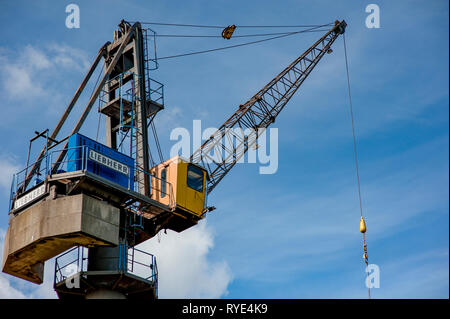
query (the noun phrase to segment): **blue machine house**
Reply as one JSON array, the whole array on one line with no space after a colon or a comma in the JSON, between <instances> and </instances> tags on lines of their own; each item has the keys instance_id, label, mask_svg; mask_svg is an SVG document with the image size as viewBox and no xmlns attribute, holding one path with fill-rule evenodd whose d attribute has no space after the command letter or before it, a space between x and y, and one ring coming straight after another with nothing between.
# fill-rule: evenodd
<instances>
[{"instance_id":1,"label":"blue machine house","mask_svg":"<svg viewBox=\"0 0 450 319\"><path fill-rule=\"evenodd\" d=\"M83 135L76 133L69 137L67 157L67 172L85 169L90 172L109 180L131 190L134 190L134 159L126 155L93 140Z\"/></svg>"}]
</instances>

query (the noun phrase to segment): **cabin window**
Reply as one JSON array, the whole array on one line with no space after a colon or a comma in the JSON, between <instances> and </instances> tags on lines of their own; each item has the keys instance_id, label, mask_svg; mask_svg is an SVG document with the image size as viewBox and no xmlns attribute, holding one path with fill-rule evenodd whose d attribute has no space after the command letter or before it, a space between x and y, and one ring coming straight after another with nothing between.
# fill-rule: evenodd
<instances>
[{"instance_id":1,"label":"cabin window","mask_svg":"<svg viewBox=\"0 0 450 319\"><path fill-rule=\"evenodd\" d=\"M203 178L204 174L202 170L199 168L193 165L189 165L187 171L187 185L191 188L197 191L202 192L203 192Z\"/></svg>"},{"instance_id":2,"label":"cabin window","mask_svg":"<svg viewBox=\"0 0 450 319\"><path fill-rule=\"evenodd\" d=\"M165 168L161 170L161 198L164 198L166 196L167 188L167 172L166 168Z\"/></svg>"}]
</instances>

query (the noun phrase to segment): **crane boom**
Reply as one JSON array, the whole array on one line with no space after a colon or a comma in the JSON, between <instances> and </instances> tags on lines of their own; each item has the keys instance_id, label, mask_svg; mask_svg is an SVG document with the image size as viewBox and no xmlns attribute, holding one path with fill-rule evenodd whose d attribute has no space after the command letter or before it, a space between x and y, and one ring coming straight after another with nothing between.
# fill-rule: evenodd
<instances>
[{"instance_id":1,"label":"crane boom","mask_svg":"<svg viewBox=\"0 0 450 319\"><path fill-rule=\"evenodd\" d=\"M209 176L207 193L210 193L252 145L256 143L258 136L258 132L264 131L270 124L274 122L276 117L281 111L321 59L326 52L330 53L331 46L338 36L346 31L346 21L336 21L332 29L331 29L257 93L244 104L214 133L190 157L191 162L200 164L207 169ZM222 140L225 135L229 138L235 138L237 143L232 143L231 148L223 145ZM241 130L250 129L252 133L244 137L236 133L235 129ZM214 157L210 153L214 151Z\"/></svg>"}]
</instances>

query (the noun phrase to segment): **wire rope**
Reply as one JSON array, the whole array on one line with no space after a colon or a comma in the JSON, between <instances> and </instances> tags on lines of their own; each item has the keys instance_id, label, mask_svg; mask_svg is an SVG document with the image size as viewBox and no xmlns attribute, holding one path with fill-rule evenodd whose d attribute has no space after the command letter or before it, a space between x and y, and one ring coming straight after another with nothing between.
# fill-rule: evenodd
<instances>
[{"instance_id":1,"label":"wire rope","mask_svg":"<svg viewBox=\"0 0 450 319\"><path fill-rule=\"evenodd\" d=\"M205 28L213 28L222 29L227 27L228 26L210 25L187 24L168 23L156 22L140 22L141 24L152 25L168 26L181 27ZM236 25L237 28L304 28L315 27L319 25ZM333 24L331 23L327 23L329 24L324 24L325 26L329 26ZM130 21L130 23L134 23L138 21Z\"/></svg>"},{"instance_id":2,"label":"wire rope","mask_svg":"<svg viewBox=\"0 0 450 319\"><path fill-rule=\"evenodd\" d=\"M154 35L150 35L150 36L158 38L158 37L179 38L224 38L220 35L199 35L179 34L158 34ZM292 31L290 32L284 32L270 33L256 34L234 35L233 34L232 39L237 38L255 37L266 36L281 35L285 35L296 31ZM325 29L326 30L308 30L304 32L318 32L329 31Z\"/></svg>"},{"instance_id":3,"label":"wire rope","mask_svg":"<svg viewBox=\"0 0 450 319\"><path fill-rule=\"evenodd\" d=\"M93 86L93 90L92 90L90 98L91 96L92 98L95 88L96 88L99 81L100 77L101 76L103 72L104 66L102 65L101 69L97 78L95 85ZM97 128L96 141L98 141L98 137L100 128L101 113L99 111L98 123Z\"/></svg>"},{"instance_id":4,"label":"wire rope","mask_svg":"<svg viewBox=\"0 0 450 319\"><path fill-rule=\"evenodd\" d=\"M358 192L359 204L361 218L363 218L363 211L361 191L359 169L358 158L356 138L355 129L355 124L354 120L353 107L350 82L347 51L345 36L345 32L343 35L344 47L345 62L346 70L347 82L349 101L352 129L353 142L355 165L356 175ZM363 232L363 237L364 257L367 267L368 263L367 247L365 237L365 232ZM369 300L371 297L370 288L368 285L368 294ZM366 271L368 279L370 274Z\"/></svg>"},{"instance_id":5,"label":"wire rope","mask_svg":"<svg viewBox=\"0 0 450 319\"><path fill-rule=\"evenodd\" d=\"M169 59L187 56L200 54L218 51L233 48L245 46L260 43L277 39L293 35L307 32L324 26L326 25L321 25L305 30L297 31L265 39L258 40L239 44L228 46L216 48L205 50L191 52L180 54L170 56L160 57L157 59L160 60Z\"/></svg>"}]
</instances>

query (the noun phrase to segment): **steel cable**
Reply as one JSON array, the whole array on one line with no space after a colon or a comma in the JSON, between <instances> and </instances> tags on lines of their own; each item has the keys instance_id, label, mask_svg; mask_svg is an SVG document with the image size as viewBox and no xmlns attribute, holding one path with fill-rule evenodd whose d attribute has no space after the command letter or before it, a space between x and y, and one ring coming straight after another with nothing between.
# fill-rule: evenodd
<instances>
[{"instance_id":1,"label":"steel cable","mask_svg":"<svg viewBox=\"0 0 450 319\"><path fill-rule=\"evenodd\" d=\"M213 28L222 29L227 27L228 26L208 25L186 24L167 23L155 22L141 22L139 21L142 24L151 25L170 26L183 27L206 28ZM306 28L315 27L319 25L236 25L237 28ZM327 24L323 24L326 26L332 26L332 22ZM129 23L134 23L138 21L129 21L131 22Z\"/></svg>"},{"instance_id":2,"label":"steel cable","mask_svg":"<svg viewBox=\"0 0 450 319\"><path fill-rule=\"evenodd\" d=\"M360 212L361 217L363 217L362 198L361 193L360 180L359 169L357 148L356 139L354 118L352 100L350 85L349 71L348 62L346 42L345 37L345 33L343 34L344 48L345 62L346 70L347 82L349 101L352 129L353 143L355 163L358 193ZM368 260L367 247L365 239L365 233L363 233L363 239L364 257L366 264L366 268L368 265ZM368 295L369 299L371 298L370 287L368 287ZM369 279L369 274L367 270L366 272Z\"/></svg>"},{"instance_id":3,"label":"steel cable","mask_svg":"<svg viewBox=\"0 0 450 319\"><path fill-rule=\"evenodd\" d=\"M182 38L224 38L220 35L193 35L173 34L158 34L154 35L150 35L150 36L157 37L163 37ZM282 35L286 35L296 31L291 31L289 32L265 33L263 34L252 34L238 35L234 35L233 34L232 39L237 38L254 37L265 36ZM320 32L329 31L325 29L326 30L308 30L304 32Z\"/></svg>"},{"instance_id":4,"label":"steel cable","mask_svg":"<svg viewBox=\"0 0 450 319\"><path fill-rule=\"evenodd\" d=\"M321 26L316 26L310 29L293 32L265 39L248 42L229 46L222 47L211 49L199 51L197 51L181 54L169 56L162 57L158 58L159 60L176 58L181 57L193 55L206 53L218 51L233 48L240 47L263 42L277 39L293 35L308 32L325 26L327 25L319 25Z\"/></svg>"}]
</instances>

